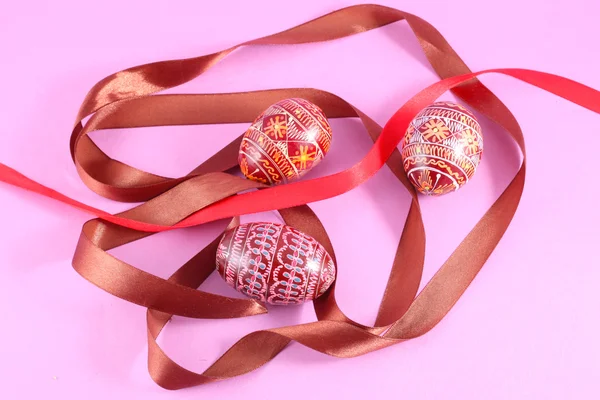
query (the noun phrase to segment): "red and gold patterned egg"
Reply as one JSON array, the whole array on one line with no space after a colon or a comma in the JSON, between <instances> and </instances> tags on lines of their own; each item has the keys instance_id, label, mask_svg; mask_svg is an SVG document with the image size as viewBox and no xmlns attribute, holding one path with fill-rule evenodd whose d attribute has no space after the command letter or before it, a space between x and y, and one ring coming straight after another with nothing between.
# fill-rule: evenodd
<instances>
[{"instance_id":1,"label":"red and gold patterned egg","mask_svg":"<svg viewBox=\"0 0 600 400\"><path fill-rule=\"evenodd\" d=\"M403 139L401 152L404 168L410 181L420 193L431 195L440 195L457 190L469 181L473 176L480 162L483 149L483 140L481 127L472 112L458 104L450 102L436 102L422 110L411 122Z\"/></svg>"},{"instance_id":2,"label":"red and gold patterned egg","mask_svg":"<svg viewBox=\"0 0 600 400\"><path fill-rule=\"evenodd\" d=\"M280 101L272 105L257 118L246 132L241 143L238 161L242 172L247 178L269 184L275 184L284 183L301 177L320 162L329 150L332 138L332 132L327 119L322 110L317 106L309 101L299 98L292 98Z\"/></svg>"},{"instance_id":3,"label":"red and gold patterned egg","mask_svg":"<svg viewBox=\"0 0 600 400\"><path fill-rule=\"evenodd\" d=\"M216 259L216 268L221 277L231 286L238 291L261 302L280 305L297 304L312 300L325 293L335 279L335 266L333 260L323 246L310 236L290 226L273 223L262 222L243 224L226 232L219 243Z\"/></svg>"}]
</instances>

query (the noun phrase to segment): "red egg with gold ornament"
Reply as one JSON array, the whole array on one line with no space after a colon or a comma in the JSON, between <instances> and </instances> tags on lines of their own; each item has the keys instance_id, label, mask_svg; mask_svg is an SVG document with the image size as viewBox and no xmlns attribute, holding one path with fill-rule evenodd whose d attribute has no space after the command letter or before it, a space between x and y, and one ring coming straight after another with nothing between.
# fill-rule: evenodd
<instances>
[{"instance_id":1,"label":"red egg with gold ornament","mask_svg":"<svg viewBox=\"0 0 600 400\"><path fill-rule=\"evenodd\" d=\"M441 195L457 190L468 182L473 176L481 160L483 149L483 139L481 127L473 113L461 105L451 102L437 102L421 110L409 125L401 144L401 151L403 166L409 180L419 192L428 195Z\"/></svg>"},{"instance_id":2,"label":"red egg with gold ornament","mask_svg":"<svg viewBox=\"0 0 600 400\"><path fill-rule=\"evenodd\" d=\"M332 138L332 132L328 121L324 113L318 106L307 100L300 98L292 98L282 100L272 105L259 115L243 136L240 148L238 161L242 172L247 178L268 184L280 184L300 178L319 163L329 150Z\"/></svg>"}]
</instances>

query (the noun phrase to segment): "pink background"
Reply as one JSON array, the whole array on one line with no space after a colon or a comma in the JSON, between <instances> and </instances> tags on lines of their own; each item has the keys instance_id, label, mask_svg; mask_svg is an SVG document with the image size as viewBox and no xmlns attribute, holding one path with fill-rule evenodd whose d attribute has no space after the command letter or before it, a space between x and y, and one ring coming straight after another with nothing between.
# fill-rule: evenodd
<instances>
[{"instance_id":1,"label":"pink background","mask_svg":"<svg viewBox=\"0 0 600 400\"><path fill-rule=\"evenodd\" d=\"M487 76L482 79L508 104L520 122L527 140L530 167L522 203L511 227L477 279L444 321L424 337L355 359L334 359L294 344L261 370L235 379L171 394L152 383L146 369L144 310L97 289L72 271L70 262L82 224L89 216L34 195L5 186L0 187L0 316L0 397L4 399L209 398L343 398L372 395L408 399L596 399L600 397L599 231L597 152L600 142L598 116L546 93L505 77ZM81 183L69 158L67 142L75 113L87 90L104 76L127 67L156 60L196 56L284 29L356 1L134 1L67 1L3 2L0 6L0 72L3 78L0 99L0 161L81 201L114 212L130 207L98 197ZM405 21L358 36L324 44L293 47L265 47L239 50L202 77L176 92L221 92L284 87L316 87L341 95L383 124L402 103L436 79ZM600 89L597 16L600 12L598 0L390 1L381 2L417 14L437 27L473 70L497 67L523 67L557 73ZM373 322L407 210L408 196L386 168L366 184L348 194L312 205L330 233L339 259L338 301L349 316L369 325ZM429 278L508 183L520 160L508 136L483 119L487 153L473 181L454 195L421 199L428 236L425 279ZM232 125L104 132L95 135L102 148L115 157L151 171L173 176L185 173L246 128ZM244 333L257 329L315 320L311 305L286 309L275 307L270 315L230 321L174 319L160 339L170 355L185 366L200 372ZM203 227L159 235L114 251L118 256L144 269L165 277L217 234L223 224L215 223ZM332 153L311 176L325 175L354 164L372 145L356 120L333 121L334 141ZM205 289L232 296L233 292L214 275ZM274 217L249 215L245 220Z\"/></svg>"}]
</instances>

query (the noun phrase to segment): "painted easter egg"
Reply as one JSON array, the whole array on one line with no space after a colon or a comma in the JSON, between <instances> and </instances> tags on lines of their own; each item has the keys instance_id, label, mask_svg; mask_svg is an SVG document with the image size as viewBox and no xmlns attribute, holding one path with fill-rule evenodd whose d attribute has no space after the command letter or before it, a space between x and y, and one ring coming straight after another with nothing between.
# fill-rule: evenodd
<instances>
[{"instance_id":1,"label":"painted easter egg","mask_svg":"<svg viewBox=\"0 0 600 400\"><path fill-rule=\"evenodd\" d=\"M216 268L221 277L236 290L261 302L280 305L297 304L312 300L323 294L330 286L335 278L335 266L333 260L323 246L310 236L290 226L273 223L260 222L243 224L226 232L219 243L216 259Z\"/></svg>"},{"instance_id":2,"label":"painted easter egg","mask_svg":"<svg viewBox=\"0 0 600 400\"><path fill-rule=\"evenodd\" d=\"M272 105L259 116L244 134L240 148L238 160L242 172L247 178L268 184L278 184L287 182L301 177L320 162L329 150L332 138L332 132L328 121L322 110L317 106L309 101L299 98L290 98L278 102Z\"/></svg>"},{"instance_id":3,"label":"painted easter egg","mask_svg":"<svg viewBox=\"0 0 600 400\"><path fill-rule=\"evenodd\" d=\"M469 181L474 174L480 162L483 149L483 140L481 127L472 112L460 105L450 102L437 102L421 110L410 124L402 141L401 152L404 168L409 180L419 192L429 195L440 195L457 190Z\"/></svg>"}]
</instances>

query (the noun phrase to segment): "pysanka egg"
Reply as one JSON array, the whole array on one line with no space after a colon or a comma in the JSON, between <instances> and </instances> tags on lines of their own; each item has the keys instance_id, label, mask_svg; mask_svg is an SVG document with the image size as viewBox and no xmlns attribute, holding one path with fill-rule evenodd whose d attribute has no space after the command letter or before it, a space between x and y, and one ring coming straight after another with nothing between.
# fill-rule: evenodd
<instances>
[{"instance_id":1,"label":"pysanka egg","mask_svg":"<svg viewBox=\"0 0 600 400\"><path fill-rule=\"evenodd\" d=\"M216 260L217 271L228 284L238 291L264 303L283 305L301 303L315 299L324 293L335 279L335 266L332 259L323 246L310 236L301 232L290 226L273 223L261 222L263 223L247 223L225 232L218 246Z\"/></svg>"},{"instance_id":2,"label":"pysanka egg","mask_svg":"<svg viewBox=\"0 0 600 400\"><path fill-rule=\"evenodd\" d=\"M404 168L409 180L419 192L429 195L441 195L459 189L471 179L480 162L483 149L483 140L481 127L473 114L467 109L461 105L449 102L436 102L422 110L411 122L402 141L401 152Z\"/></svg>"},{"instance_id":3,"label":"pysanka egg","mask_svg":"<svg viewBox=\"0 0 600 400\"><path fill-rule=\"evenodd\" d=\"M240 148L238 161L242 172L247 178L269 184L275 184L284 183L299 178L320 162L327 153L331 145L332 133L328 120L321 109L309 101L299 98L290 98L275 103L262 113L253 123L244 135Z\"/></svg>"}]
</instances>

